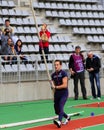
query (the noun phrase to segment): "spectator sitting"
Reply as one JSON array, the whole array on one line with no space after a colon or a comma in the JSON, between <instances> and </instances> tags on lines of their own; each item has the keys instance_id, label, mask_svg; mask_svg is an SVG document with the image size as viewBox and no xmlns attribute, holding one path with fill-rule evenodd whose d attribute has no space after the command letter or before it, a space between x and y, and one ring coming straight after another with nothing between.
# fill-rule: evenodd
<instances>
[{"instance_id":1,"label":"spectator sitting","mask_svg":"<svg viewBox=\"0 0 104 130\"><path fill-rule=\"evenodd\" d=\"M3 58L4 60L8 60L8 56L6 56L10 54L10 45L12 44L12 40L13 39L9 38L7 39L7 43L2 46L1 47L1 55L5 55Z\"/></svg>"},{"instance_id":2,"label":"spectator sitting","mask_svg":"<svg viewBox=\"0 0 104 130\"><path fill-rule=\"evenodd\" d=\"M10 55L13 55L11 56L10 57L10 64L18 62L17 61L17 56L15 55L17 55L16 51L14 47L14 45L15 44L11 43L10 48Z\"/></svg>"},{"instance_id":3,"label":"spectator sitting","mask_svg":"<svg viewBox=\"0 0 104 130\"><path fill-rule=\"evenodd\" d=\"M19 39L18 39L15 45L15 48L17 55L20 55L20 59L23 60L26 65L27 61L27 60L26 56L23 55L22 50L22 41Z\"/></svg>"},{"instance_id":4,"label":"spectator sitting","mask_svg":"<svg viewBox=\"0 0 104 130\"><path fill-rule=\"evenodd\" d=\"M13 42L11 38L8 38L7 41L7 43L1 46L1 55L6 55L2 57L4 60L10 60L10 56L7 55L10 55L11 51L11 47L10 46Z\"/></svg>"}]
</instances>

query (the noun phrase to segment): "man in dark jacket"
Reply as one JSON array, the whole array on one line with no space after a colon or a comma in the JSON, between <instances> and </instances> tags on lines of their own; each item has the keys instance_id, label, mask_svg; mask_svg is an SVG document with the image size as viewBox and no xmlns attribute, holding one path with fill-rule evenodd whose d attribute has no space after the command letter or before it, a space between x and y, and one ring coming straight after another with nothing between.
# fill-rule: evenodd
<instances>
[{"instance_id":1,"label":"man in dark jacket","mask_svg":"<svg viewBox=\"0 0 104 130\"><path fill-rule=\"evenodd\" d=\"M12 42L13 42L11 38L8 38L7 41L7 43L1 46L1 55L6 55L4 56L3 57L4 60L9 60L10 58L11 57L7 56L11 54L11 46Z\"/></svg>"},{"instance_id":2,"label":"man in dark jacket","mask_svg":"<svg viewBox=\"0 0 104 130\"><path fill-rule=\"evenodd\" d=\"M88 57L86 59L86 69L89 73L89 79L90 81L92 94L93 98L92 99L96 98L97 97L99 101L101 98L100 84L100 80L99 73L101 65L99 57L95 55L90 51L88 54ZM94 85L94 80L95 80L97 88L97 93L96 95L95 83Z\"/></svg>"}]
</instances>

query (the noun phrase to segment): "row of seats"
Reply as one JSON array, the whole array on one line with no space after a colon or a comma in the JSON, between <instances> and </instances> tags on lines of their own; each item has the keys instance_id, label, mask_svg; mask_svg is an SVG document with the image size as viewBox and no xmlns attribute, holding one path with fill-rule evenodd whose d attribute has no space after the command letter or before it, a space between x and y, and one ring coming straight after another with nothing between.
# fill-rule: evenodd
<instances>
[{"instance_id":1,"label":"row of seats","mask_svg":"<svg viewBox=\"0 0 104 130\"><path fill-rule=\"evenodd\" d=\"M26 10L12 9L1 9L0 12L0 16L2 13L2 16L7 16L5 17L9 16L8 17L12 16L17 17L25 17L29 16L29 12Z\"/></svg>"},{"instance_id":2,"label":"row of seats","mask_svg":"<svg viewBox=\"0 0 104 130\"><path fill-rule=\"evenodd\" d=\"M35 72L37 68L37 71L38 69L38 73L40 70L40 72L44 71L42 72L46 71L46 67L44 63L38 64L37 63L37 67L36 69L33 65L34 64L29 64L31 63L24 65L25 64L20 64L19 68L18 70L18 65L15 64L11 66L12 65L7 64L3 66L1 66L1 71L4 73L17 73L18 71L22 72L27 73ZM68 70L68 62L63 62L63 66L61 67L65 70ZM53 70L53 66L52 63L47 63L48 70L51 71Z\"/></svg>"},{"instance_id":3,"label":"row of seats","mask_svg":"<svg viewBox=\"0 0 104 130\"><path fill-rule=\"evenodd\" d=\"M76 34L83 34L90 35L88 34L93 35L97 34L96 35L98 34L99 35L102 34L100 35L104 34L104 27L97 27L99 28L91 27L92 28L88 27L83 28L85 27L74 27L73 29L73 33Z\"/></svg>"},{"instance_id":4,"label":"row of seats","mask_svg":"<svg viewBox=\"0 0 104 130\"><path fill-rule=\"evenodd\" d=\"M59 53L53 54L55 53L50 53L48 56L48 60L52 62L54 59L59 59L63 61L68 61L70 56L68 53ZM41 62L41 59L40 54L35 54L37 55L31 54L30 55L26 55L28 60L30 61L34 61L39 60L37 61ZM69 50L70 53L72 50ZM50 50L50 52L51 52L51 51Z\"/></svg>"},{"instance_id":5,"label":"row of seats","mask_svg":"<svg viewBox=\"0 0 104 130\"><path fill-rule=\"evenodd\" d=\"M99 1L95 0L85 0L87 1L83 0L78 1L80 0L61 0L62 2L63 2L67 3L65 2L70 3L97 3ZM55 1L59 2L61 1L60 0L46 0L48 2L54 2ZM40 1L44 1L42 0L37 0Z\"/></svg>"},{"instance_id":6,"label":"row of seats","mask_svg":"<svg viewBox=\"0 0 104 130\"><path fill-rule=\"evenodd\" d=\"M54 17L59 19L59 24L62 26L71 26L73 30L73 34L86 34L88 35L87 38L88 43L103 43L104 41L103 35L104 33L104 28L103 30L104 24L104 10L102 5L98 5L97 1L93 1L94 2L96 3L91 3L92 1L84 1L83 3L80 2L76 0L76 2L72 1L74 2L68 1L69 0L63 2L55 1L50 1L48 0L44 2L40 0L39 0L34 7L36 9L45 9L45 13L47 18L54 18ZM89 34L91 35L95 35L93 36L89 36Z\"/></svg>"},{"instance_id":7,"label":"row of seats","mask_svg":"<svg viewBox=\"0 0 104 130\"><path fill-rule=\"evenodd\" d=\"M5 73L12 73L10 72L15 73L19 72L18 71L22 72L26 72L24 73L29 72L30 73L31 72L35 72L36 70L36 68L32 65L34 64L25 64L27 65L23 64L20 64L19 68L18 70L18 65L17 64L13 64L12 66L8 64L5 65L1 67L1 71ZM41 71L46 71L46 68L44 63L40 63L42 64L37 64L38 66L37 65L37 70L43 72ZM48 70L51 71L53 70L52 65L52 63L47 63ZM63 63L63 69L68 69L67 63Z\"/></svg>"},{"instance_id":8,"label":"row of seats","mask_svg":"<svg viewBox=\"0 0 104 130\"><path fill-rule=\"evenodd\" d=\"M50 39L49 38L51 44L52 43L68 43L72 42L69 36L64 36L56 35L52 35ZM23 42L28 43L37 43L38 42L39 44L39 39L37 35L33 36L29 35L23 36L25 35L21 35L20 34L19 39L22 39Z\"/></svg>"},{"instance_id":9,"label":"row of seats","mask_svg":"<svg viewBox=\"0 0 104 130\"><path fill-rule=\"evenodd\" d=\"M67 11L63 11L51 10L46 10L46 17L50 17L61 18L71 18L80 19L78 18L82 19L86 19L85 18L90 19L94 18L92 19L104 19L104 12L100 12L94 11L96 12L86 11L87 12L83 11L85 12L79 11L69 11L71 12Z\"/></svg>"},{"instance_id":10,"label":"row of seats","mask_svg":"<svg viewBox=\"0 0 104 130\"><path fill-rule=\"evenodd\" d=\"M69 59L70 55L67 53L59 53L53 54L55 53L50 53L48 56L48 60L52 62L53 60L58 59L63 60L61 61L66 61L66 63ZM28 55L28 59L31 61L36 61L37 59L40 63L41 61L41 59L40 54L35 54L37 55L32 54L30 55ZM69 50L70 52L72 51L70 50Z\"/></svg>"},{"instance_id":11,"label":"row of seats","mask_svg":"<svg viewBox=\"0 0 104 130\"><path fill-rule=\"evenodd\" d=\"M64 10L75 10L80 11L78 10L83 11L96 11L96 10L100 11L104 10L102 5L92 4L93 5L89 4L79 4L69 3L71 4L65 3L61 3L51 2L53 3L49 2L44 2L46 3L42 2L34 2L33 7L36 9L44 9L42 8L46 9L55 10L61 10L59 9Z\"/></svg>"},{"instance_id":12,"label":"row of seats","mask_svg":"<svg viewBox=\"0 0 104 130\"><path fill-rule=\"evenodd\" d=\"M49 52L52 54L53 53L57 54L55 53L61 53L59 52L64 53L72 53L74 50L74 46L76 45L73 46L69 44L71 43L64 45L66 44L59 44L61 45L57 44L53 44L55 45L51 44L49 46ZM35 53L38 53L39 51L39 46L37 45L31 44L27 44L29 45L24 44L22 48L22 51L25 53L30 53L28 52L33 53L31 52ZM85 48L84 44L79 45L81 46L81 51L86 51L86 46Z\"/></svg>"},{"instance_id":13,"label":"row of seats","mask_svg":"<svg viewBox=\"0 0 104 130\"><path fill-rule=\"evenodd\" d=\"M7 0L1 0L0 3L0 4L2 8L8 8L6 7L10 8L14 8L16 6L14 2L15 1Z\"/></svg>"},{"instance_id":14,"label":"row of seats","mask_svg":"<svg viewBox=\"0 0 104 130\"><path fill-rule=\"evenodd\" d=\"M35 22L33 17L26 18L28 17L24 18L22 18L16 17L18 18L12 17L10 17L11 25L17 25L18 26L19 25L26 26L24 25L28 26L26 25L31 26L35 25ZM36 20L38 24L38 25L42 25L43 24L43 20L39 17L37 17ZM2 25L5 21L5 19L9 18L7 17L2 17L4 18L0 18L0 23L2 23Z\"/></svg>"},{"instance_id":15,"label":"row of seats","mask_svg":"<svg viewBox=\"0 0 104 130\"><path fill-rule=\"evenodd\" d=\"M93 36L89 35L91 36L87 36L88 43L104 43L104 34L103 36L99 36L95 35Z\"/></svg>"},{"instance_id":16,"label":"row of seats","mask_svg":"<svg viewBox=\"0 0 104 130\"><path fill-rule=\"evenodd\" d=\"M96 20L90 19L91 20L85 19L84 20L80 19L76 20L78 19L59 19L59 21L60 25L67 26L77 26L75 27L79 26L83 26L82 27L86 26L91 27L104 27L104 19L100 20L98 19Z\"/></svg>"},{"instance_id":17,"label":"row of seats","mask_svg":"<svg viewBox=\"0 0 104 130\"><path fill-rule=\"evenodd\" d=\"M70 44L64 45L66 44L60 44L62 45L57 44L51 45L53 44L50 44L49 49L50 53L55 52L55 53L62 52L73 52L74 50L71 46ZM34 52L32 53L37 52L35 53L39 52L39 46L37 45L31 44L27 44L29 45L23 45L22 51L25 53L28 52L26 53L31 52L31 53Z\"/></svg>"},{"instance_id":18,"label":"row of seats","mask_svg":"<svg viewBox=\"0 0 104 130\"><path fill-rule=\"evenodd\" d=\"M8 65L10 64L5 64L1 66L1 71L5 73L6 72L11 72L15 73L13 72L18 72L19 69L21 73L22 72L32 72L36 70L41 71L46 71L46 68L44 63L39 63L37 62L37 65L34 61L38 60L37 61L41 61L40 54L34 55L35 54L31 55L33 54L29 55L26 56L29 62L30 61L32 61L32 63L30 63L28 62L26 65L22 63L23 64L20 64L19 68L17 64ZM52 66L52 62L53 60L58 59L63 60L61 61L65 61L63 63L63 67L64 69L68 69L68 63L70 56L68 53L65 53L61 54L63 53L59 54L61 53L53 54L55 53L51 54L48 55L49 61L51 61L50 63L47 63L47 66L49 70L53 70ZM102 44L102 50L104 50L104 44ZM101 56L97 54L96 54L100 59L101 57ZM81 47L82 49L82 46Z\"/></svg>"},{"instance_id":19,"label":"row of seats","mask_svg":"<svg viewBox=\"0 0 104 130\"><path fill-rule=\"evenodd\" d=\"M37 34L37 31L36 27L30 26L32 27L26 26L22 27L24 26L18 26L16 27L15 25L14 30L16 34ZM56 34L57 32L55 28L53 27L55 26L50 26L52 27L48 27L48 29L51 33L52 34ZM40 28L39 29L40 31Z\"/></svg>"},{"instance_id":20,"label":"row of seats","mask_svg":"<svg viewBox=\"0 0 104 130\"><path fill-rule=\"evenodd\" d=\"M17 64L13 64L12 66L8 64L3 66L2 67L2 72L5 72L3 73L8 72L12 72L13 73L18 72L18 65ZM24 64L20 64L20 72L26 72L26 71L30 72L31 71L35 71L35 68L33 68L32 64L28 64L25 66Z\"/></svg>"}]
</instances>

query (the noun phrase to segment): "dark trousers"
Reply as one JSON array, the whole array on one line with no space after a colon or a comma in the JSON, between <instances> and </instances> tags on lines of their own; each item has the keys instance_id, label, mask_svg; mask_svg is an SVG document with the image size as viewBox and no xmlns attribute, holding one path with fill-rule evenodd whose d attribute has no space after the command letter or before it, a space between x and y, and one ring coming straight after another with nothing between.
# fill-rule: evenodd
<instances>
[{"instance_id":1,"label":"dark trousers","mask_svg":"<svg viewBox=\"0 0 104 130\"><path fill-rule=\"evenodd\" d=\"M81 90L83 98L87 97L86 96L86 91L85 84L85 80L84 71L82 72L77 73L73 76L74 84L74 88L75 98L78 98L79 93L78 90L78 80L80 80Z\"/></svg>"},{"instance_id":2,"label":"dark trousers","mask_svg":"<svg viewBox=\"0 0 104 130\"><path fill-rule=\"evenodd\" d=\"M59 121L62 121L63 116L65 118L67 118L67 115L64 111L64 106L67 100L68 96L68 92L66 89L65 91L55 92L54 99L54 105L55 113L60 116L58 117Z\"/></svg>"},{"instance_id":3,"label":"dark trousers","mask_svg":"<svg viewBox=\"0 0 104 130\"><path fill-rule=\"evenodd\" d=\"M99 72L97 73L89 73L89 77L91 86L92 95L95 99L97 97L95 96L100 97L101 97L100 85L100 81ZM97 93L96 95L95 83L94 85L94 80L95 80L97 89Z\"/></svg>"},{"instance_id":4,"label":"dark trousers","mask_svg":"<svg viewBox=\"0 0 104 130\"><path fill-rule=\"evenodd\" d=\"M45 47L43 48L45 55L46 60L48 63L48 57L49 51L49 47ZM39 53L41 54L41 58L43 64L44 62L44 58L42 54L42 50L39 46Z\"/></svg>"}]
</instances>

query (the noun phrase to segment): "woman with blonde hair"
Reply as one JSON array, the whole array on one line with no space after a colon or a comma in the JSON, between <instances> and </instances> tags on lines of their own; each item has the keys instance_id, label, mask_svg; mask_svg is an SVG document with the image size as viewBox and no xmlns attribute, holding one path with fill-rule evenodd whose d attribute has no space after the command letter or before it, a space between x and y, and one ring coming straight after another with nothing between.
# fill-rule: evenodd
<instances>
[{"instance_id":1,"label":"woman with blonde hair","mask_svg":"<svg viewBox=\"0 0 104 130\"><path fill-rule=\"evenodd\" d=\"M39 47L39 51L41 55L42 64L43 62L44 64L44 59L42 55L42 48L44 51L46 60L48 61L49 47L49 39L51 34L47 29L47 25L46 27L44 23L42 27L41 26L41 31L39 32L41 40L40 39Z\"/></svg>"}]
</instances>

